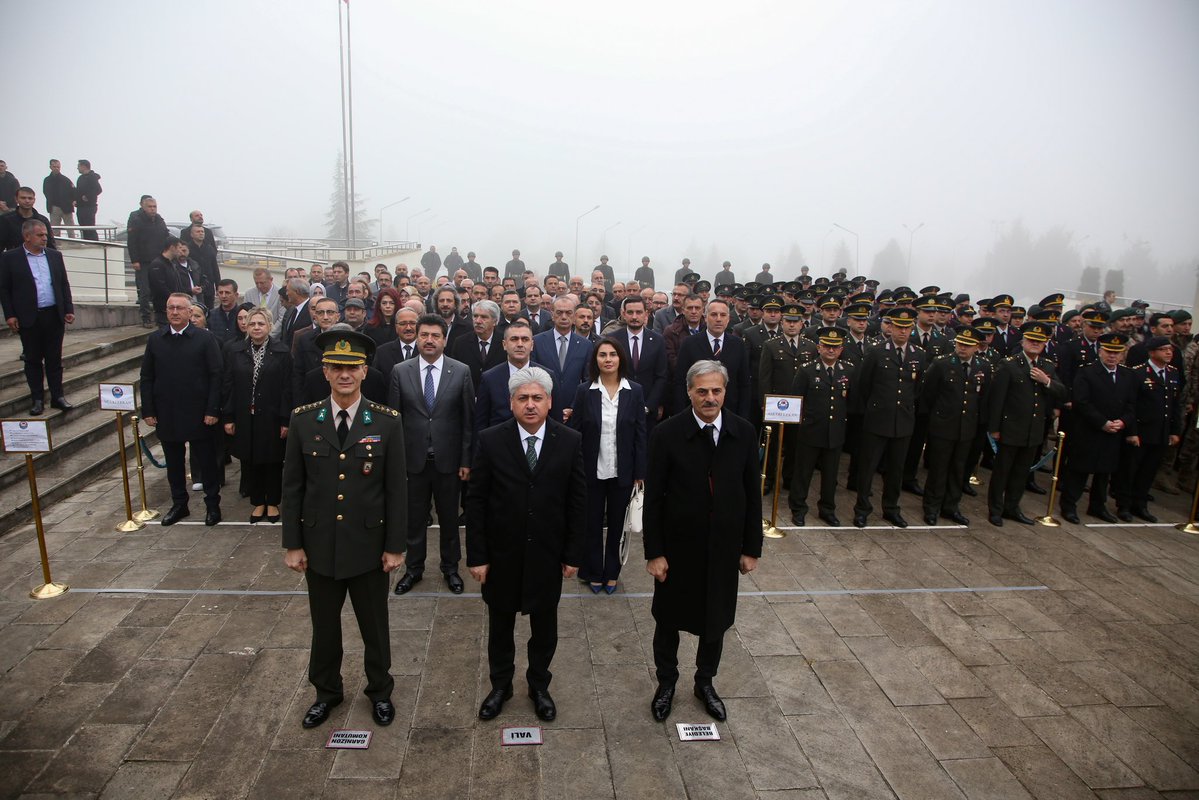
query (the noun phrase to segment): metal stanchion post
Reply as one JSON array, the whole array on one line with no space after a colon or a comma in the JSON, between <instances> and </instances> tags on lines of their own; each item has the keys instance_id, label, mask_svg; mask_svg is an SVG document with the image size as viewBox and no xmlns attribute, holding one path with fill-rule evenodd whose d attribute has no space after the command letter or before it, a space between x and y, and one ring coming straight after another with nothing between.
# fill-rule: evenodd
<instances>
[{"instance_id":1,"label":"metal stanchion post","mask_svg":"<svg viewBox=\"0 0 1199 800\"><path fill-rule=\"evenodd\" d=\"M123 412L116 411L116 421L118 433L119 457L121 467L126 515L126 520L116 525L115 529L120 532L132 532L144 528L145 523L134 518L132 507L125 445Z\"/></svg>"},{"instance_id":2,"label":"metal stanchion post","mask_svg":"<svg viewBox=\"0 0 1199 800\"><path fill-rule=\"evenodd\" d=\"M151 521L159 517L159 512L148 509L144 473L144 468L138 422L138 417L135 413L131 418L132 429L135 446L138 478L140 491L141 509L133 515L133 519L143 523Z\"/></svg>"},{"instance_id":3,"label":"metal stanchion post","mask_svg":"<svg viewBox=\"0 0 1199 800\"><path fill-rule=\"evenodd\" d=\"M30 487L32 507L41 560L44 583L30 592L30 597L34 599L47 599L66 593L69 589L68 585L52 581L45 538L32 454L25 454L28 479Z\"/></svg>"},{"instance_id":4,"label":"metal stanchion post","mask_svg":"<svg viewBox=\"0 0 1199 800\"><path fill-rule=\"evenodd\" d=\"M1199 534L1199 522L1197 522L1197 514L1199 514L1199 480L1197 480L1193 496L1190 514L1188 521L1184 523L1180 523L1175 526L1177 530L1190 534Z\"/></svg>"},{"instance_id":5,"label":"metal stanchion post","mask_svg":"<svg viewBox=\"0 0 1199 800\"><path fill-rule=\"evenodd\" d=\"M786 532L777 528L777 516L779 497L781 486L782 463L783 459L782 447L784 439L785 423L778 422L778 433L777 448L780 452L776 456L775 484L774 489L770 525L763 533L768 538L785 538Z\"/></svg>"},{"instance_id":6,"label":"metal stanchion post","mask_svg":"<svg viewBox=\"0 0 1199 800\"><path fill-rule=\"evenodd\" d=\"M760 491L764 496L767 477L770 444L773 428L769 425L765 425L764 430L765 436L761 470L761 487ZM763 535L769 538L776 538L777 530L774 529L769 518L763 517L762 522Z\"/></svg>"},{"instance_id":7,"label":"metal stanchion post","mask_svg":"<svg viewBox=\"0 0 1199 800\"><path fill-rule=\"evenodd\" d=\"M1058 432L1058 448L1054 463L1054 468L1047 500L1046 514L1034 520L1040 525L1048 527L1058 527L1062 524L1053 516L1053 507L1058 487L1060 468L1064 450L1064 441L1067 435L1063 432Z\"/></svg>"}]
</instances>

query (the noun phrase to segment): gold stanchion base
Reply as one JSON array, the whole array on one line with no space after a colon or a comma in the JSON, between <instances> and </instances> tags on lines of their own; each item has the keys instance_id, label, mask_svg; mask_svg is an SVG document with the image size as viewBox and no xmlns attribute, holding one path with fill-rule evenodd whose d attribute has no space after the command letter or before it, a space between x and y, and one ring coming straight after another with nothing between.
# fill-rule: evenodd
<instances>
[{"instance_id":1,"label":"gold stanchion base","mask_svg":"<svg viewBox=\"0 0 1199 800\"><path fill-rule=\"evenodd\" d=\"M132 532L143 529L145 527L145 523L134 519L129 519L116 525L115 530L119 532Z\"/></svg>"},{"instance_id":2,"label":"gold stanchion base","mask_svg":"<svg viewBox=\"0 0 1199 800\"><path fill-rule=\"evenodd\" d=\"M148 509L135 512L133 515L133 519L143 523L152 521L160 517L160 513L155 510Z\"/></svg>"},{"instance_id":3,"label":"gold stanchion base","mask_svg":"<svg viewBox=\"0 0 1199 800\"><path fill-rule=\"evenodd\" d=\"M969 485L974 486L980 486L982 482L977 476L972 474L968 479Z\"/></svg>"},{"instance_id":4,"label":"gold stanchion base","mask_svg":"<svg viewBox=\"0 0 1199 800\"><path fill-rule=\"evenodd\" d=\"M61 583L53 582L41 585L31 591L29 596L34 599L47 599L59 596L69 591L69 586Z\"/></svg>"},{"instance_id":5,"label":"gold stanchion base","mask_svg":"<svg viewBox=\"0 0 1199 800\"><path fill-rule=\"evenodd\" d=\"M1190 534L1199 534L1199 523L1193 522L1188 522L1186 523L1181 523L1175 526L1176 529L1182 532Z\"/></svg>"},{"instance_id":6,"label":"gold stanchion base","mask_svg":"<svg viewBox=\"0 0 1199 800\"><path fill-rule=\"evenodd\" d=\"M1040 516L1035 518L1035 522L1040 525L1048 527L1060 527L1061 523L1052 516L1047 514L1046 516Z\"/></svg>"},{"instance_id":7,"label":"gold stanchion base","mask_svg":"<svg viewBox=\"0 0 1199 800\"><path fill-rule=\"evenodd\" d=\"M767 523L764 525L763 534L765 538L776 539L786 538L787 533L770 524L766 521L763 522Z\"/></svg>"}]
</instances>

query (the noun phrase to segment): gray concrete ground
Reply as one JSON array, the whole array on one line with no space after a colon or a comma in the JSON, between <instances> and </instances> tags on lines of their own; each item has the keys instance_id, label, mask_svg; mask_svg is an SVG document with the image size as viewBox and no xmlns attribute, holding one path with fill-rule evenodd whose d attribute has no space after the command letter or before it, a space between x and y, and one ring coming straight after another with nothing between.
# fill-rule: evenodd
<instances>
[{"instance_id":1,"label":"gray concrete ground","mask_svg":"<svg viewBox=\"0 0 1199 800\"><path fill-rule=\"evenodd\" d=\"M667 725L652 722L651 583L635 550L619 594L594 596L572 581L565 588L552 690L560 710L541 747L500 748L501 726L537 724L529 702L519 690L497 722L481 723L474 714L487 688L484 607L478 596L451 596L434 573L411 595L390 601L398 721L376 730L362 694L361 650L347 609L347 701L324 727L306 732L298 723L313 695L305 677L309 625L301 578L283 567L277 526L187 524L126 534L114 532L123 504L115 475L48 509L46 520L54 577L73 586L63 598L32 602L26 592L41 581L32 525L6 534L0 547L0 797L205 798L682 798L808 800L819 798L1199 798L1199 539L1163 526L991 528L791 530L785 539L768 541L759 571L743 579L736 628L728 633L717 687L730 708L719 742L680 743L674 723L707 721L699 702L684 690ZM375 730L369 751L325 750L330 730L345 727ZM223 505L227 519L246 520L250 506L235 498L236 470ZM1181 520L1186 498L1163 496L1162 520ZM165 509L165 476L149 470L152 500ZM909 520L919 519L915 498L904 496ZM1045 499L1029 497L1025 510L1040 513ZM695 647L685 636L682 659L689 662ZM965 513L984 519L976 500Z\"/></svg>"}]
</instances>

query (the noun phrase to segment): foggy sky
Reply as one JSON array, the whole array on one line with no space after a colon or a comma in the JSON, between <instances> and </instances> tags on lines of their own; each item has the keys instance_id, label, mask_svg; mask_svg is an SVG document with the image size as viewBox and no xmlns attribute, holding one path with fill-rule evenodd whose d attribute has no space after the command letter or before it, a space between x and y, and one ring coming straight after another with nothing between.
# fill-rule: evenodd
<instances>
[{"instance_id":1,"label":"foggy sky","mask_svg":"<svg viewBox=\"0 0 1199 800\"><path fill-rule=\"evenodd\" d=\"M706 261L714 243L744 280L797 242L816 275L843 238L853 252L854 238L829 228L834 221L859 233L862 273L892 237L908 247L904 225L926 224L914 238L912 282L964 280L981 268L996 232L1018 220L1036 233L1061 224L1114 260L1129 239L1146 239L1163 269L1197 261L1199 245L1199 5L1189 0L1038 2L628 2L402 2L352 0L356 175L369 215L407 195L413 199L386 212L385 234L403 237L405 217L429 206L421 231L424 242L479 251L481 263L502 265L514 246L539 270L559 247L572 261L576 216L600 204L580 225L580 268L595 263L602 229L614 224L604 247L622 274L631 232L633 261L648 253L663 274L688 254L707 277L719 266ZM33 78L3 82L9 123L0 154L14 174L40 191L49 157L62 158L66 173L84 156L104 178L99 221L123 220L141 193L154 193L167 220L181 220L195 206L231 234L322 236L339 146L337 0L216 0L202 4L2 0L1 6L11 69Z\"/></svg>"}]
</instances>

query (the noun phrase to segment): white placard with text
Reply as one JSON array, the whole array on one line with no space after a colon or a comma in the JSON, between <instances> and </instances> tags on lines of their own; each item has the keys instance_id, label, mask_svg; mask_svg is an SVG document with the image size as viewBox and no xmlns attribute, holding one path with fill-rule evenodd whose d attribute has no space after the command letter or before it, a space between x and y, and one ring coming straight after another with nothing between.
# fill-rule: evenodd
<instances>
[{"instance_id":1,"label":"white placard with text","mask_svg":"<svg viewBox=\"0 0 1199 800\"><path fill-rule=\"evenodd\" d=\"M44 420L18 419L20 420L0 420L0 430L2 434L4 451L10 453L35 453L50 452L52 448L48 423Z\"/></svg>"},{"instance_id":2,"label":"white placard with text","mask_svg":"<svg viewBox=\"0 0 1199 800\"><path fill-rule=\"evenodd\" d=\"M696 724L688 723L677 723L678 736L680 741L716 741L721 739L715 723L700 723Z\"/></svg>"},{"instance_id":3,"label":"white placard with text","mask_svg":"<svg viewBox=\"0 0 1199 800\"><path fill-rule=\"evenodd\" d=\"M368 749L372 736L372 732L368 730L357 730L340 729L332 731L325 748L332 749Z\"/></svg>"},{"instance_id":4,"label":"white placard with text","mask_svg":"<svg viewBox=\"0 0 1199 800\"><path fill-rule=\"evenodd\" d=\"M801 422L803 398L798 396L780 395L765 395L763 420L767 422L794 424Z\"/></svg>"},{"instance_id":5,"label":"white placard with text","mask_svg":"<svg viewBox=\"0 0 1199 800\"><path fill-rule=\"evenodd\" d=\"M134 388L132 384L99 383L99 401L101 410L128 411L136 411L136 401Z\"/></svg>"}]
</instances>

